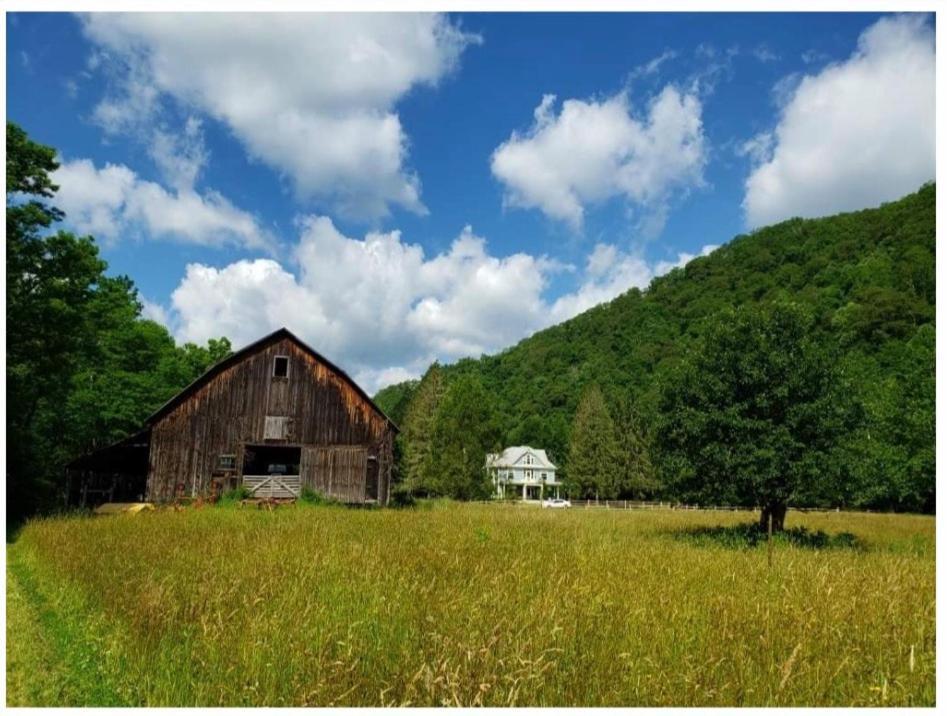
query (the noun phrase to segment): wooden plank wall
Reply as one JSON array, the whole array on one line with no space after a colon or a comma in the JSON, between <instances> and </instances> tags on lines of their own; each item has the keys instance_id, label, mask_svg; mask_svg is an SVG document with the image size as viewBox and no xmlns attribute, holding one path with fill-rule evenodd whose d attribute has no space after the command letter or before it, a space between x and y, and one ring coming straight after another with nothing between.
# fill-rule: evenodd
<instances>
[{"instance_id":1,"label":"wooden plank wall","mask_svg":"<svg viewBox=\"0 0 947 716\"><path fill-rule=\"evenodd\" d=\"M361 446L340 446L336 447L303 447L301 471L302 484L323 494L332 496L347 502L360 502L366 498L366 481L368 449Z\"/></svg>"},{"instance_id":2,"label":"wooden plank wall","mask_svg":"<svg viewBox=\"0 0 947 716\"><path fill-rule=\"evenodd\" d=\"M263 347L225 370L201 387L152 426L151 448L148 483L148 499L159 501L172 500L180 483L186 495L207 494L219 454L237 454L238 470L242 470L243 445L248 444L298 445L304 448L358 446L363 464L367 455L375 455L379 461L379 497L381 502L388 502L394 432L388 423L348 381L289 339L282 339ZM315 467L311 484L317 489L323 474L330 474L332 489L342 490L337 498L350 501L364 501L364 472L361 478L361 495L352 471L357 469L354 456L345 456L326 473ZM267 415L289 417L292 428L285 441L263 440ZM272 377L274 358L279 355L290 356L289 375L285 378Z\"/></svg>"}]
</instances>

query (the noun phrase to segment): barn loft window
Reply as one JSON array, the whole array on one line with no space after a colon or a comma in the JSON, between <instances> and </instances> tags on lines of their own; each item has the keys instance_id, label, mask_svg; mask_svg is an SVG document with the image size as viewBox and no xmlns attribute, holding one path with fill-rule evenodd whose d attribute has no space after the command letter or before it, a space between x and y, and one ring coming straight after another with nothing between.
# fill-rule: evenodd
<instances>
[{"instance_id":1,"label":"barn loft window","mask_svg":"<svg viewBox=\"0 0 947 716\"><path fill-rule=\"evenodd\" d=\"M289 367L289 360L288 356L276 356L274 360L273 371L273 377L284 378L288 377Z\"/></svg>"},{"instance_id":2,"label":"barn loft window","mask_svg":"<svg viewBox=\"0 0 947 716\"><path fill-rule=\"evenodd\" d=\"M264 440L284 440L289 439L292 425L292 418L287 416L265 416L264 429Z\"/></svg>"},{"instance_id":3,"label":"barn loft window","mask_svg":"<svg viewBox=\"0 0 947 716\"><path fill-rule=\"evenodd\" d=\"M236 455L230 454L223 454L218 456L218 469L223 470L236 470Z\"/></svg>"}]
</instances>

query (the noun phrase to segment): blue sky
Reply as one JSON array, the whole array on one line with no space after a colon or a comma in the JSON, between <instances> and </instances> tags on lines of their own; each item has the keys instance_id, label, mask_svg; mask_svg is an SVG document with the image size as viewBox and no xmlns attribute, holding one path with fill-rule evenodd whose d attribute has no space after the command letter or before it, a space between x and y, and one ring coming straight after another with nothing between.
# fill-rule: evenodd
<instances>
[{"instance_id":1,"label":"blue sky","mask_svg":"<svg viewBox=\"0 0 947 716\"><path fill-rule=\"evenodd\" d=\"M18 13L7 16L8 117L62 154L60 203L74 229L96 235L113 272L131 275L147 302L146 314L165 323L181 341L228 335L238 345L285 324L346 367L370 390L422 371L430 361L492 352L666 271L755 226L798 215L812 216L877 204L915 189L934 175L934 18L846 14L464 14L445 16L84 16Z\"/></svg>"}]
</instances>

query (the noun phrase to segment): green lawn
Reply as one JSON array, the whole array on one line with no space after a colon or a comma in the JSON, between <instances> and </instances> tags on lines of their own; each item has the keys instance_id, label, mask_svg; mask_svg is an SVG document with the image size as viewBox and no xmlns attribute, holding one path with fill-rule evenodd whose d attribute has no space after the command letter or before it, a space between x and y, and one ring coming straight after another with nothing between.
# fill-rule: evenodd
<instances>
[{"instance_id":1,"label":"green lawn","mask_svg":"<svg viewBox=\"0 0 947 716\"><path fill-rule=\"evenodd\" d=\"M513 505L445 504L409 510L359 510L334 507L283 507L271 513L237 507L102 518L56 518L29 523L8 548L7 621L8 705L438 705L933 705L935 701L935 525L933 517L790 512L787 526L809 530L777 543L769 566L766 545L746 546L738 530L719 529L752 519L746 514L659 511L549 510Z\"/></svg>"}]
</instances>

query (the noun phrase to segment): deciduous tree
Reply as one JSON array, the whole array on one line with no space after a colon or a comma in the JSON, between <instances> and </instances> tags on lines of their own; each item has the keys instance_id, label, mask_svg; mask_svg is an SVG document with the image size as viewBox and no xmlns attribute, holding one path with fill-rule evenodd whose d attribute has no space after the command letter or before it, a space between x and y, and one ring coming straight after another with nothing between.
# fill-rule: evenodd
<instances>
[{"instance_id":1,"label":"deciduous tree","mask_svg":"<svg viewBox=\"0 0 947 716\"><path fill-rule=\"evenodd\" d=\"M813 333L813 317L803 308L790 302L723 312L710 322L703 339L663 384L660 422L656 434L673 488L686 499L762 506L760 528L783 529L786 508L800 492L811 490L813 482L833 479L829 458L837 437L855 421L845 396L839 392L832 352Z\"/></svg>"}]
</instances>

